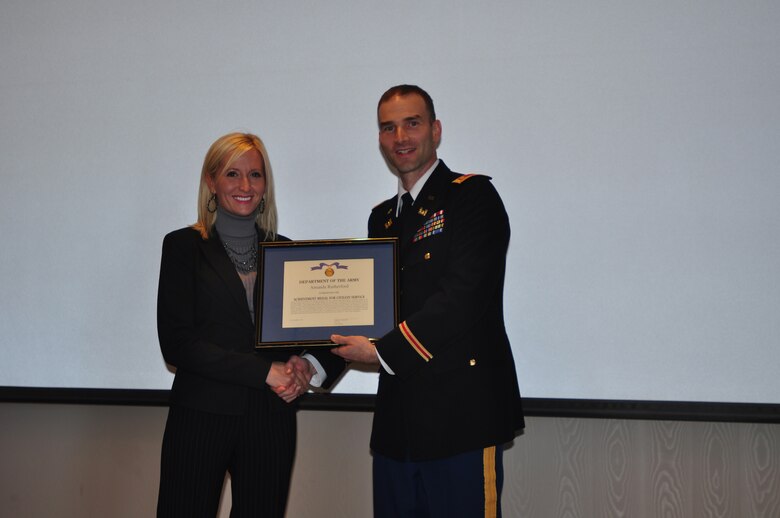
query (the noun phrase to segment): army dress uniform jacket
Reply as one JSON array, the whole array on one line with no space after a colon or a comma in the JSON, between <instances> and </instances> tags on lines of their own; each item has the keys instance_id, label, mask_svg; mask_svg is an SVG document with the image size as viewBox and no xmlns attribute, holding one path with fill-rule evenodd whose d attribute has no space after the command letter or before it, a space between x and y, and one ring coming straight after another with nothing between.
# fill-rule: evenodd
<instances>
[{"instance_id":1,"label":"army dress uniform jacket","mask_svg":"<svg viewBox=\"0 0 780 518\"><path fill-rule=\"evenodd\" d=\"M399 237L400 287L400 324L376 343L377 350L394 375L381 368L371 441L372 450L391 458L416 461L442 458L511 441L524 424L515 366L503 319L503 291L506 257L510 233L508 218L501 199L487 176L453 174L441 160L414 202L411 215L405 215L402 222L396 217L397 195L375 207L369 218L369 237Z\"/></svg>"}]
</instances>

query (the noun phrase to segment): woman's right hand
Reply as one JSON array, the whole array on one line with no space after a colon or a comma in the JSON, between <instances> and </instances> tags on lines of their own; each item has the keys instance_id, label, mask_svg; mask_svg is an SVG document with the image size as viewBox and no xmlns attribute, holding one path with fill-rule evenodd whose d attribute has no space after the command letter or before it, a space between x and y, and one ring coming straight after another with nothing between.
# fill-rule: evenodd
<instances>
[{"instance_id":1,"label":"woman's right hand","mask_svg":"<svg viewBox=\"0 0 780 518\"><path fill-rule=\"evenodd\" d=\"M296 382L296 378L293 367L289 363L273 362L266 378L266 382L277 395L286 402L290 403L300 395L302 390L301 386Z\"/></svg>"}]
</instances>

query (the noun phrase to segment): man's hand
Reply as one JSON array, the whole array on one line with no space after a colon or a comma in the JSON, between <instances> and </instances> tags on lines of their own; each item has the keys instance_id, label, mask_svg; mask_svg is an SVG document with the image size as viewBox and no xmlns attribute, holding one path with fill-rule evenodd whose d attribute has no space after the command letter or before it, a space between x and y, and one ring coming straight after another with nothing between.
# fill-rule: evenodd
<instances>
[{"instance_id":1,"label":"man's hand","mask_svg":"<svg viewBox=\"0 0 780 518\"><path fill-rule=\"evenodd\" d=\"M297 362L299 360L309 365L309 372L314 371L309 362L295 356L290 358L287 363L277 362L273 362L266 379L266 382L277 395L286 402L289 403L308 390L308 383L311 377L305 374L307 367Z\"/></svg>"},{"instance_id":2,"label":"man's hand","mask_svg":"<svg viewBox=\"0 0 780 518\"><path fill-rule=\"evenodd\" d=\"M333 353L349 361L370 364L380 364L375 346L371 343L367 337L361 336L345 336L334 334L331 337L331 341L342 346L330 349Z\"/></svg>"},{"instance_id":3,"label":"man's hand","mask_svg":"<svg viewBox=\"0 0 780 518\"><path fill-rule=\"evenodd\" d=\"M290 357L286 365L291 370L296 383L301 389L301 394L309 390L312 377L316 374L316 370L309 360L295 355Z\"/></svg>"}]
</instances>

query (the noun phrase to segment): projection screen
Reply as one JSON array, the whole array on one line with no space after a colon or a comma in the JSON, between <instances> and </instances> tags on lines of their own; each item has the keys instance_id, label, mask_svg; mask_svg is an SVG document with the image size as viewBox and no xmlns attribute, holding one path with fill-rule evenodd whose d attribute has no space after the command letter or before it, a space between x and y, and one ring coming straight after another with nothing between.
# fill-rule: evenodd
<instances>
[{"instance_id":1,"label":"projection screen","mask_svg":"<svg viewBox=\"0 0 780 518\"><path fill-rule=\"evenodd\" d=\"M3 179L0 323L0 387L168 389L173 378L160 355L155 326L156 291L162 236L194 222L198 177L205 150L219 135L237 130L256 132L266 141L276 180L281 232L295 240L365 237L369 209L395 193L396 180L378 153L375 104L384 90L397 83L416 83L431 93L444 130L439 155L455 171L489 174L504 200L513 226L505 291L505 313L523 394L529 397L780 403L780 202L780 60L780 5L776 2L536 2L530 1L436 2L183 2L171 0L126 2L4 1L0 7L0 161ZM377 374L352 370L336 386L335 393L374 394Z\"/></svg>"}]
</instances>

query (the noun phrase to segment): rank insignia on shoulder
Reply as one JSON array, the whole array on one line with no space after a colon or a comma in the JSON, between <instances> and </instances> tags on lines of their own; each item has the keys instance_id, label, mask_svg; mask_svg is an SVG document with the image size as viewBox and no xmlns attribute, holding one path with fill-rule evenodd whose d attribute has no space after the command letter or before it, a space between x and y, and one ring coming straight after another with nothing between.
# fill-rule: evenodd
<instances>
[{"instance_id":1,"label":"rank insignia on shoulder","mask_svg":"<svg viewBox=\"0 0 780 518\"><path fill-rule=\"evenodd\" d=\"M385 222L384 227L385 229L389 229L393 224L393 220L391 219L389 219Z\"/></svg>"},{"instance_id":2,"label":"rank insignia on shoulder","mask_svg":"<svg viewBox=\"0 0 780 518\"><path fill-rule=\"evenodd\" d=\"M388 202L390 200L386 200L378 203L372 207L372 211L377 209L378 208L382 205ZM388 214L395 209L391 206L389 206L388 209L387 214Z\"/></svg>"},{"instance_id":3,"label":"rank insignia on shoulder","mask_svg":"<svg viewBox=\"0 0 780 518\"><path fill-rule=\"evenodd\" d=\"M469 179L475 177L477 177L486 176L481 174L475 173L467 173L469 174L464 174L456 178L451 182L454 184L459 184L463 183Z\"/></svg>"}]
</instances>

